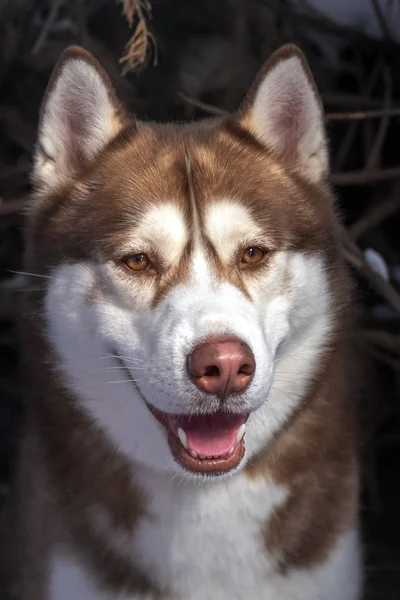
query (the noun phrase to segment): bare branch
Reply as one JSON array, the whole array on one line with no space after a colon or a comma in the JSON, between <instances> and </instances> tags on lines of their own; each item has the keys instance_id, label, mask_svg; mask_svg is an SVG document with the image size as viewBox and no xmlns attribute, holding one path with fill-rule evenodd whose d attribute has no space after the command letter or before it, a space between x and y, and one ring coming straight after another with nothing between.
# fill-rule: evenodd
<instances>
[{"instance_id":1,"label":"bare branch","mask_svg":"<svg viewBox=\"0 0 400 600\"><path fill-rule=\"evenodd\" d=\"M365 169L359 171L339 172L333 173L331 177L331 181L334 185L341 186L346 186L363 185L400 178L400 166L397 167L384 169L379 169L372 171L368 171Z\"/></svg>"},{"instance_id":2,"label":"bare branch","mask_svg":"<svg viewBox=\"0 0 400 600\"><path fill-rule=\"evenodd\" d=\"M202 110L206 113L217 116L228 116L229 112L216 106L205 103L200 101L185 94L181 92L178 92L178 97L188 104Z\"/></svg>"}]
</instances>

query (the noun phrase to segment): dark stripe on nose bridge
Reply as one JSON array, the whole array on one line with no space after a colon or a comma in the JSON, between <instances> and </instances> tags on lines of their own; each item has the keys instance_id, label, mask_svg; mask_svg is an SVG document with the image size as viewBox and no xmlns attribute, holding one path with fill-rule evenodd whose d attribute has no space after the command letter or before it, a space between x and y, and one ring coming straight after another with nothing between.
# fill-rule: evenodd
<instances>
[{"instance_id":1,"label":"dark stripe on nose bridge","mask_svg":"<svg viewBox=\"0 0 400 600\"><path fill-rule=\"evenodd\" d=\"M228 281L235 286L249 299L251 299L250 295L239 273L229 265L224 265L212 241L207 237L206 232L202 230L203 216L198 209L198 198L196 198L196 187L197 182L196 177L196 165L192 160L187 146L185 149L185 172L187 184L187 191L190 210L190 216L193 239L189 252L189 256L196 248L200 248L206 259L215 278L216 284L224 280Z\"/></svg>"},{"instance_id":2,"label":"dark stripe on nose bridge","mask_svg":"<svg viewBox=\"0 0 400 600\"><path fill-rule=\"evenodd\" d=\"M216 276L220 279L224 269L217 252L214 246L202 229L202 216L199 212L197 203L196 202L194 166L188 150L186 147L185 152L185 166L188 185L188 192L190 204L191 216L193 231L193 241L192 248L200 248L204 254Z\"/></svg>"},{"instance_id":3,"label":"dark stripe on nose bridge","mask_svg":"<svg viewBox=\"0 0 400 600\"><path fill-rule=\"evenodd\" d=\"M200 220L198 210L196 203L195 186L193 169L192 160L190 156L188 148L186 146L185 151L185 172L187 184L188 197L190 209L191 224L193 237L196 243L200 241Z\"/></svg>"}]
</instances>

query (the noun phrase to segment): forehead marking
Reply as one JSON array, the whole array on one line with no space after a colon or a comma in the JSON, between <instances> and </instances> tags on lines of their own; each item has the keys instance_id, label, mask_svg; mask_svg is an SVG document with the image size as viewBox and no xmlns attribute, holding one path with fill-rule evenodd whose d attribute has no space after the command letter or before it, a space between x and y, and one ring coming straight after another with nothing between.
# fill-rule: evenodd
<instances>
[{"instance_id":1,"label":"forehead marking","mask_svg":"<svg viewBox=\"0 0 400 600\"><path fill-rule=\"evenodd\" d=\"M210 206L207 210L205 218L205 227L207 235L210 240L216 248L219 254L224 261L228 261L241 244L246 243L256 243L263 233L246 208L237 202L228 200L222 200Z\"/></svg>"},{"instance_id":2,"label":"forehead marking","mask_svg":"<svg viewBox=\"0 0 400 600\"><path fill-rule=\"evenodd\" d=\"M145 251L149 248L154 248L169 266L179 259L188 240L188 229L183 214L177 205L171 202L154 206L147 211L139 222L134 231L133 240L130 241L130 249L132 249L132 244L137 247L137 251ZM139 246L144 244L144 247Z\"/></svg>"}]
</instances>

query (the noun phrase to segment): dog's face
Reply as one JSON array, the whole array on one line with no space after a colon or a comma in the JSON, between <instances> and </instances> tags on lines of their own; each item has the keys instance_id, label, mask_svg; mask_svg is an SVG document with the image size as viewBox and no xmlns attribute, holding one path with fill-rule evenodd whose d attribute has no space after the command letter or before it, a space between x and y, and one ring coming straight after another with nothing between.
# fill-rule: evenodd
<instances>
[{"instance_id":1,"label":"dog's face","mask_svg":"<svg viewBox=\"0 0 400 600\"><path fill-rule=\"evenodd\" d=\"M163 473L176 473L189 477L220 476L240 470L279 430L301 401L334 327L336 302L331 274L337 260L334 216L326 187L327 161L322 113L313 82L300 52L289 46L277 53L266 66L239 114L223 120L188 126L156 126L129 122L115 97L107 77L92 58L76 48L64 54L50 84L42 110L34 175L36 191L30 214L32 269L49 277L43 304L47 335L66 386L74 392L78 406L103 429L118 449L137 463Z\"/></svg>"}]
</instances>

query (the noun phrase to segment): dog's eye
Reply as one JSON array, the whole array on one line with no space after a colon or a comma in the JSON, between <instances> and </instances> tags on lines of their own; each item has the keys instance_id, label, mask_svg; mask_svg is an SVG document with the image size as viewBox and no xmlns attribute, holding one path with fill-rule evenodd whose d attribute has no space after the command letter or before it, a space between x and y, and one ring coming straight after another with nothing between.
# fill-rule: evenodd
<instances>
[{"instance_id":1,"label":"dog's eye","mask_svg":"<svg viewBox=\"0 0 400 600\"><path fill-rule=\"evenodd\" d=\"M142 253L131 256L124 261L128 268L134 271L143 271L150 268L151 264L149 259L147 255Z\"/></svg>"},{"instance_id":2,"label":"dog's eye","mask_svg":"<svg viewBox=\"0 0 400 600\"><path fill-rule=\"evenodd\" d=\"M241 261L241 265L242 267L247 265L251 266L257 264L263 257L265 253L261 248L253 246L246 249L242 256Z\"/></svg>"}]
</instances>

